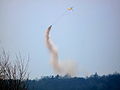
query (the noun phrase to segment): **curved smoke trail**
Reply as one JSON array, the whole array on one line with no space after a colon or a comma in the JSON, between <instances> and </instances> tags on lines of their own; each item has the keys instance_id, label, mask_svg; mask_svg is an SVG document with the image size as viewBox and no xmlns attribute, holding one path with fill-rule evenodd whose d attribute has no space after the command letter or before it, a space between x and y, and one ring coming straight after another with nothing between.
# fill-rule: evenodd
<instances>
[{"instance_id":1,"label":"curved smoke trail","mask_svg":"<svg viewBox=\"0 0 120 90\"><path fill-rule=\"evenodd\" d=\"M67 61L69 62L60 63L58 60L58 53L57 49L53 43L50 37L49 36L52 25L50 26L49 26L47 30L45 32L45 39L46 45L50 53L51 57L51 63L55 72L56 73L62 75L66 75L67 74L71 76L74 76L76 73L76 64L73 62Z\"/></svg>"}]
</instances>

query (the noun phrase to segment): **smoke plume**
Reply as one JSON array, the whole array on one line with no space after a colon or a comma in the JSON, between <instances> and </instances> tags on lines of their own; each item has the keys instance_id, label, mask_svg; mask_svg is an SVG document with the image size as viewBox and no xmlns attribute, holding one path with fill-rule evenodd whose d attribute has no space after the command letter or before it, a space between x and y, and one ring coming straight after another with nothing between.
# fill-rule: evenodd
<instances>
[{"instance_id":1,"label":"smoke plume","mask_svg":"<svg viewBox=\"0 0 120 90\"><path fill-rule=\"evenodd\" d=\"M74 61L70 61L60 62L58 57L58 53L57 49L49 36L52 25L48 27L48 28L45 32L45 39L46 45L50 53L51 59L50 59L53 69L54 70L56 74L62 75L66 75L75 76L77 71L76 63Z\"/></svg>"}]
</instances>

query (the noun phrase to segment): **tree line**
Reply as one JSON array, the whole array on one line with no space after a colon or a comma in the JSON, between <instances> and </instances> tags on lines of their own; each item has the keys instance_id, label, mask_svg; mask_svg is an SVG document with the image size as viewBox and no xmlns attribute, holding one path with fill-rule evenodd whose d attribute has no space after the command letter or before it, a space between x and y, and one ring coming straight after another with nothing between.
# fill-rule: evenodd
<instances>
[{"instance_id":1,"label":"tree line","mask_svg":"<svg viewBox=\"0 0 120 90\"><path fill-rule=\"evenodd\" d=\"M90 76L91 77L82 78L84 77L73 77L67 76L67 75L63 77L58 75L56 76L47 76L37 80L29 80L28 83L29 81L29 85L28 89L31 90L120 90L120 74L118 73L114 73L114 74L99 76L96 72L95 74Z\"/></svg>"}]
</instances>

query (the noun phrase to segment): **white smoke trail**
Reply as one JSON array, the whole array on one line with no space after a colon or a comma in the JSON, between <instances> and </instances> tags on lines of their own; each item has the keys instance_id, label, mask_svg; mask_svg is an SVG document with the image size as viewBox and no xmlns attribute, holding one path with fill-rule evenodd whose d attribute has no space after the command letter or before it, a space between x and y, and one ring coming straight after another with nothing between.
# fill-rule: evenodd
<instances>
[{"instance_id":1,"label":"white smoke trail","mask_svg":"<svg viewBox=\"0 0 120 90\"><path fill-rule=\"evenodd\" d=\"M62 63L58 61L58 53L57 49L53 43L50 37L49 36L49 35L52 25L50 26L49 27L45 32L45 39L46 45L51 55L51 63L55 72L56 73L62 75L67 75L67 74L71 76L77 75L76 74L77 71L75 62L71 61L69 61Z\"/></svg>"}]
</instances>

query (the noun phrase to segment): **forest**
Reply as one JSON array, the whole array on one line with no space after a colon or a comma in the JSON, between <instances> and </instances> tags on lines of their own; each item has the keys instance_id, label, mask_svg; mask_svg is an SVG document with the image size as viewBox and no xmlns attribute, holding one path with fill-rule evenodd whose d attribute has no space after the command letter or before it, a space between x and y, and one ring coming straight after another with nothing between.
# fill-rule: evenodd
<instances>
[{"instance_id":1,"label":"forest","mask_svg":"<svg viewBox=\"0 0 120 90\"><path fill-rule=\"evenodd\" d=\"M96 73L88 77L82 78L84 77L71 77L67 75L63 77L58 75L54 76L47 76L40 79L34 80L28 80L28 85L29 83L28 90L120 90L120 74L118 73L111 74L107 75L100 76Z\"/></svg>"}]
</instances>

